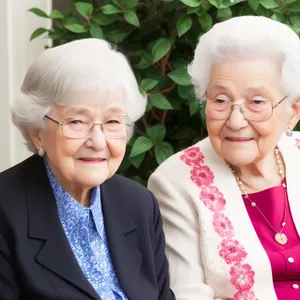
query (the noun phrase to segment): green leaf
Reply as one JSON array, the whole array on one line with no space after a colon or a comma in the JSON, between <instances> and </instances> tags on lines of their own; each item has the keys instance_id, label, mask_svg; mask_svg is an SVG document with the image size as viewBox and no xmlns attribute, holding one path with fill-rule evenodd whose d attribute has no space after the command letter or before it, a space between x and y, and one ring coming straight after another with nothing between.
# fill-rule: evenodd
<instances>
[{"instance_id":1,"label":"green leaf","mask_svg":"<svg viewBox=\"0 0 300 300\"><path fill-rule=\"evenodd\" d=\"M192 21L191 17L187 15L183 15L183 16L179 18L176 25L177 27L178 36L180 37L184 34L190 29L192 25Z\"/></svg>"},{"instance_id":2,"label":"green leaf","mask_svg":"<svg viewBox=\"0 0 300 300\"><path fill-rule=\"evenodd\" d=\"M102 9L103 14L108 15L112 14L121 13L122 11L121 9L111 4L106 5L102 6L101 10Z\"/></svg>"},{"instance_id":3,"label":"green leaf","mask_svg":"<svg viewBox=\"0 0 300 300\"><path fill-rule=\"evenodd\" d=\"M101 12L99 13L93 17L93 21L99 25L101 26L105 26L113 23L119 18L115 15L105 15Z\"/></svg>"},{"instance_id":4,"label":"green leaf","mask_svg":"<svg viewBox=\"0 0 300 300\"><path fill-rule=\"evenodd\" d=\"M51 29L50 31L49 29L49 33L47 37L48 38L53 40L57 40L62 38L65 34L63 31L56 29Z\"/></svg>"},{"instance_id":5,"label":"green leaf","mask_svg":"<svg viewBox=\"0 0 300 300\"><path fill-rule=\"evenodd\" d=\"M147 135L152 141L154 145L155 145L162 141L164 138L166 134L166 127L162 124L158 124L151 127L149 127L146 129Z\"/></svg>"},{"instance_id":6,"label":"green leaf","mask_svg":"<svg viewBox=\"0 0 300 300\"><path fill-rule=\"evenodd\" d=\"M300 2L299 0L294 3L292 3L287 6L286 5L285 11L294 12L300 12Z\"/></svg>"},{"instance_id":7,"label":"green leaf","mask_svg":"<svg viewBox=\"0 0 300 300\"><path fill-rule=\"evenodd\" d=\"M144 153L137 155L133 157L129 157L128 159L133 166L138 169L140 166L145 156L145 151Z\"/></svg>"},{"instance_id":8,"label":"green leaf","mask_svg":"<svg viewBox=\"0 0 300 300\"><path fill-rule=\"evenodd\" d=\"M59 11L57 10L53 10L49 16L51 19L64 19L64 15Z\"/></svg>"},{"instance_id":9,"label":"green leaf","mask_svg":"<svg viewBox=\"0 0 300 300\"><path fill-rule=\"evenodd\" d=\"M149 139L145 137L141 136L136 139L134 143L129 157L133 157L143 153L151 149L153 145L153 142Z\"/></svg>"},{"instance_id":10,"label":"green leaf","mask_svg":"<svg viewBox=\"0 0 300 300\"><path fill-rule=\"evenodd\" d=\"M199 21L204 32L208 31L212 26L213 22L213 21L210 15L206 12L202 12L200 16L199 17Z\"/></svg>"},{"instance_id":11,"label":"green leaf","mask_svg":"<svg viewBox=\"0 0 300 300\"><path fill-rule=\"evenodd\" d=\"M259 1L257 0L248 0L248 3L253 10L256 11L258 9L259 5Z\"/></svg>"},{"instance_id":12,"label":"green leaf","mask_svg":"<svg viewBox=\"0 0 300 300\"><path fill-rule=\"evenodd\" d=\"M221 9L222 1L223 0L208 0L210 4L214 6L219 9L220 7Z\"/></svg>"},{"instance_id":13,"label":"green leaf","mask_svg":"<svg viewBox=\"0 0 300 300\"><path fill-rule=\"evenodd\" d=\"M45 29L47 28L43 28L41 27L39 28L38 28L31 34L30 41L36 38L49 30Z\"/></svg>"},{"instance_id":14,"label":"green leaf","mask_svg":"<svg viewBox=\"0 0 300 300\"><path fill-rule=\"evenodd\" d=\"M232 15L231 9L229 8L221 8L223 9L219 9L217 12L217 19L220 20L225 20L229 19Z\"/></svg>"},{"instance_id":15,"label":"green leaf","mask_svg":"<svg viewBox=\"0 0 300 300\"><path fill-rule=\"evenodd\" d=\"M201 0L180 0L181 2L190 7L199 7L201 3Z\"/></svg>"},{"instance_id":16,"label":"green leaf","mask_svg":"<svg viewBox=\"0 0 300 300\"><path fill-rule=\"evenodd\" d=\"M163 162L172 155L174 154L174 150L171 144L167 142L161 142L155 146L154 149L155 154L157 163L160 164Z\"/></svg>"},{"instance_id":17,"label":"green leaf","mask_svg":"<svg viewBox=\"0 0 300 300\"><path fill-rule=\"evenodd\" d=\"M165 56L168 53L171 48L172 44L171 43L168 39L164 38L159 38L161 39L158 39L152 49L153 64L154 63L155 63Z\"/></svg>"},{"instance_id":18,"label":"green leaf","mask_svg":"<svg viewBox=\"0 0 300 300\"><path fill-rule=\"evenodd\" d=\"M187 12L187 14L193 14L198 12L201 8L200 6L198 7L188 7Z\"/></svg>"},{"instance_id":19,"label":"green leaf","mask_svg":"<svg viewBox=\"0 0 300 300\"><path fill-rule=\"evenodd\" d=\"M143 54L145 55L142 55L140 62L135 66L137 69L146 69L150 66L152 65L152 61L153 61L151 54L147 53Z\"/></svg>"},{"instance_id":20,"label":"green leaf","mask_svg":"<svg viewBox=\"0 0 300 300\"><path fill-rule=\"evenodd\" d=\"M298 16L294 15L290 17L290 20L293 26L300 28L300 19L298 15L296 15Z\"/></svg>"},{"instance_id":21,"label":"green leaf","mask_svg":"<svg viewBox=\"0 0 300 300\"><path fill-rule=\"evenodd\" d=\"M114 44L118 44L122 42L130 33L130 31L127 31L126 28L122 27L120 27L111 31L107 31L106 33L107 39L108 40L112 43Z\"/></svg>"},{"instance_id":22,"label":"green leaf","mask_svg":"<svg viewBox=\"0 0 300 300\"><path fill-rule=\"evenodd\" d=\"M137 27L141 26L140 25L138 18L135 12L131 10L129 10L124 12L124 17L127 22Z\"/></svg>"},{"instance_id":23,"label":"green leaf","mask_svg":"<svg viewBox=\"0 0 300 300\"><path fill-rule=\"evenodd\" d=\"M188 73L186 68L181 68L183 69L178 69L171 72L167 74L173 81L179 85L186 86L191 85L191 78Z\"/></svg>"},{"instance_id":24,"label":"green leaf","mask_svg":"<svg viewBox=\"0 0 300 300\"><path fill-rule=\"evenodd\" d=\"M90 31L91 37L96 38L102 39L103 37L103 31L101 27L97 24L93 22L92 22L90 27Z\"/></svg>"},{"instance_id":25,"label":"green leaf","mask_svg":"<svg viewBox=\"0 0 300 300\"><path fill-rule=\"evenodd\" d=\"M146 108L146 110L144 111L149 112L153 107L153 105L149 102L148 101Z\"/></svg>"},{"instance_id":26,"label":"green leaf","mask_svg":"<svg viewBox=\"0 0 300 300\"><path fill-rule=\"evenodd\" d=\"M179 95L182 99L187 99L191 96L194 96L194 89L193 85L183 86L179 86L181 85L177 86L177 90Z\"/></svg>"},{"instance_id":27,"label":"green leaf","mask_svg":"<svg viewBox=\"0 0 300 300\"><path fill-rule=\"evenodd\" d=\"M70 31L74 33L81 33L89 31L87 29L87 27L86 29L84 25L83 25L77 21L78 22L76 22L69 24L64 24L64 27Z\"/></svg>"},{"instance_id":28,"label":"green leaf","mask_svg":"<svg viewBox=\"0 0 300 300\"><path fill-rule=\"evenodd\" d=\"M150 95L149 99L152 105L160 109L165 110L172 110L173 108L168 100L164 95L159 93L155 93L155 94Z\"/></svg>"},{"instance_id":29,"label":"green leaf","mask_svg":"<svg viewBox=\"0 0 300 300\"><path fill-rule=\"evenodd\" d=\"M113 3L118 7L122 6L121 5L121 4L120 0L112 0Z\"/></svg>"},{"instance_id":30,"label":"green leaf","mask_svg":"<svg viewBox=\"0 0 300 300\"><path fill-rule=\"evenodd\" d=\"M82 2L78 2L74 4L78 13L87 20L89 21L91 17L93 10L93 5L89 3Z\"/></svg>"},{"instance_id":31,"label":"green leaf","mask_svg":"<svg viewBox=\"0 0 300 300\"><path fill-rule=\"evenodd\" d=\"M27 11L31 12L40 17L48 18L48 16L45 12L40 9L36 8L32 8Z\"/></svg>"},{"instance_id":32,"label":"green leaf","mask_svg":"<svg viewBox=\"0 0 300 300\"><path fill-rule=\"evenodd\" d=\"M260 4L267 9L273 9L278 7L279 5L279 3L277 1L273 0L259 0Z\"/></svg>"},{"instance_id":33,"label":"green leaf","mask_svg":"<svg viewBox=\"0 0 300 300\"><path fill-rule=\"evenodd\" d=\"M124 5L125 9L130 10L134 9L138 4L139 1L137 0L123 0Z\"/></svg>"},{"instance_id":34,"label":"green leaf","mask_svg":"<svg viewBox=\"0 0 300 300\"><path fill-rule=\"evenodd\" d=\"M200 107L200 105L198 99L195 97L190 97L189 100L189 108L190 114L191 116L195 114L195 113L199 111Z\"/></svg>"},{"instance_id":35,"label":"green leaf","mask_svg":"<svg viewBox=\"0 0 300 300\"><path fill-rule=\"evenodd\" d=\"M142 88L146 91L152 90L157 84L158 82L158 80L150 79L151 78L147 78L142 80L140 85L141 85Z\"/></svg>"}]
</instances>

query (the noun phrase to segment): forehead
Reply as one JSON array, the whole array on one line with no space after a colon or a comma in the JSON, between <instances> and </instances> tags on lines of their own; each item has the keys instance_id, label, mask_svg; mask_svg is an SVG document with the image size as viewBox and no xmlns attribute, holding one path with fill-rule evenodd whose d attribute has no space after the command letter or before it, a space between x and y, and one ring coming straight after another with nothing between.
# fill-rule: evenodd
<instances>
[{"instance_id":1,"label":"forehead","mask_svg":"<svg viewBox=\"0 0 300 300\"><path fill-rule=\"evenodd\" d=\"M255 60L245 60L229 61L213 65L211 72L210 80L209 84L209 88L216 88L218 89L231 88L238 89L236 88L245 89L243 88L252 89L260 89L265 87L272 88L277 86L278 87L280 83L280 69L278 64L268 59L257 59Z\"/></svg>"}]
</instances>

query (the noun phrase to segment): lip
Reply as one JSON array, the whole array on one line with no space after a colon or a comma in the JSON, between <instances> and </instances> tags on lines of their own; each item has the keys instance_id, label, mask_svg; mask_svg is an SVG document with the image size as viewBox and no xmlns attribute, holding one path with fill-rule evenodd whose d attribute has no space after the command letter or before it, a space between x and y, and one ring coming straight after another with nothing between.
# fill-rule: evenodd
<instances>
[{"instance_id":1,"label":"lip","mask_svg":"<svg viewBox=\"0 0 300 300\"><path fill-rule=\"evenodd\" d=\"M79 158L80 161L84 163L93 164L97 164L105 162L107 160L104 158L96 158L82 157L84 158Z\"/></svg>"},{"instance_id":2,"label":"lip","mask_svg":"<svg viewBox=\"0 0 300 300\"><path fill-rule=\"evenodd\" d=\"M226 137L225 139L230 142L243 143L249 142L253 140L253 138L245 137Z\"/></svg>"}]
</instances>

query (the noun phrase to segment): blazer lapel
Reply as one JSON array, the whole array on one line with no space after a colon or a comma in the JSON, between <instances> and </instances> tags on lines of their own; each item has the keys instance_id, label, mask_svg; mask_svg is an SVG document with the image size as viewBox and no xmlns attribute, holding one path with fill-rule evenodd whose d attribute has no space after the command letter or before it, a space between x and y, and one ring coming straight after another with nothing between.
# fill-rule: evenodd
<instances>
[{"instance_id":1,"label":"blazer lapel","mask_svg":"<svg viewBox=\"0 0 300 300\"><path fill-rule=\"evenodd\" d=\"M29 231L29 238L36 239L45 240L44 244L36 256L36 261L43 266L59 276L62 277L82 291L87 294L93 299L100 299L98 295L86 278L79 266L70 246L60 222L54 197L44 166L43 160L37 156L33 156L28 161L24 168L23 177L26 192L28 207Z\"/></svg>"},{"instance_id":2,"label":"blazer lapel","mask_svg":"<svg viewBox=\"0 0 300 300\"><path fill-rule=\"evenodd\" d=\"M116 273L121 287L129 299L135 300L139 300L142 295L138 295L135 289L142 259L142 255L135 247L130 240L134 239L135 233L138 229L135 223L131 219L131 218L124 213L127 210L122 209L126 195L121 194L114 182L113 177L101 185L101 198L103 209L104 221L106 234L114 269Z\"/></svg>"}]
</instances>

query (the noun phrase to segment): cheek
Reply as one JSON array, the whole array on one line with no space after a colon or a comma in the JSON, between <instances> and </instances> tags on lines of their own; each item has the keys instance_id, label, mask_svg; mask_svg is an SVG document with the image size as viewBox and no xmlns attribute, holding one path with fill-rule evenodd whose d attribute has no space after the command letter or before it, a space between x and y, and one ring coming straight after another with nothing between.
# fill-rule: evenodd
<instances>
[{"instance_id":1,"label":"cheek","mask_svg":"<svg viewBox=\"0 0 300 300\"><path fill-rule=\"evenodd\" d=\"M111 156L111 160L122 160L125 154L126 148L126 139L114 139L116 140L110 139L112 140L107 140L107 146L110 152Z\"/></svg>"}]
</instances>

